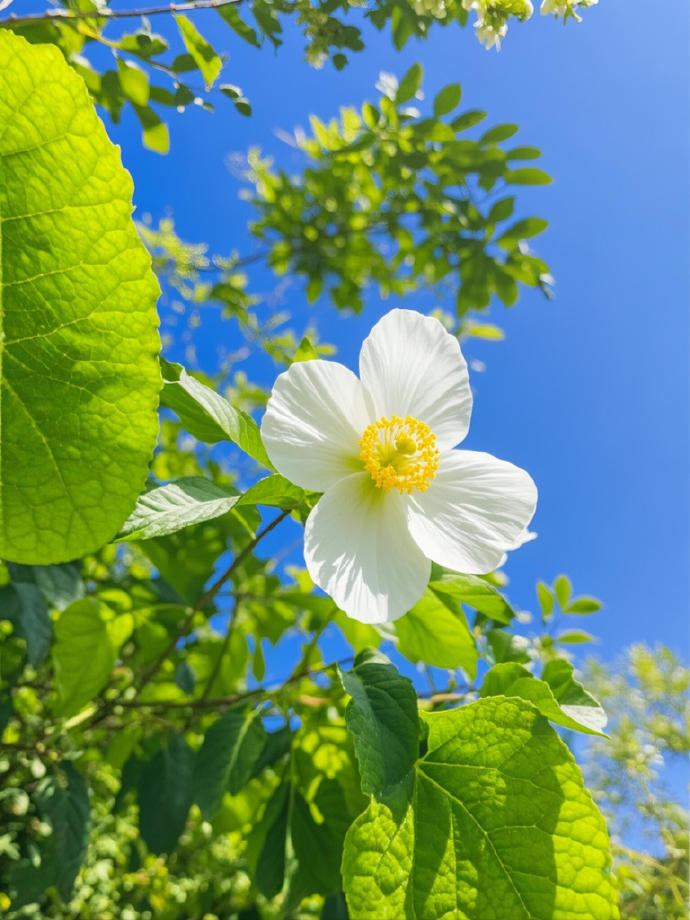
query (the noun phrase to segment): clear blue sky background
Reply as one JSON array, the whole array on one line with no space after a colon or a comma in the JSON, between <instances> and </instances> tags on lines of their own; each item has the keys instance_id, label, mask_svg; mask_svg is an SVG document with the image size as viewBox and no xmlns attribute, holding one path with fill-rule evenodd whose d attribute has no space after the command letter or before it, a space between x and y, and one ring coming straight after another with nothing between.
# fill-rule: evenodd
<instances>
[{"instance_id":1,"label":"clear blue sky background","mask_svg":"<svg viewBox=\"0 0 690 920\"><path fill-rule=\"evenodd\" d=\"M358 105L371 98L380 69L401 75L417 59L424 64L427 100L448 82L460 81L464 107L488 110L488 123L515 122L521 126L518 142L543 148L543 165L555 178L553 186L519 192L520 213L547 217L551 228L534 242L537 253L548 261L558 282L553 303L528 292L511 312L497 305L490 315L508 334L503 344L472 343L467 354L486 363L486 372L472 374L476 397L469 447L489 451L529 469L541 491L535 526L540 538L513 555L507 566L510 596L519 607L534 609L534 583L567 571L577 590L602 597L606 611L576 624L601 636L600 654L609 659L633 640L666 642L686 656L688 600L688 159L688 6L686 0L601 0L599 7L585 11L583 24L564 27L549 17L512 26L500 54L480 48L470 29L435 28L426 42L412 42L399 54L386 33L366 30L366 46L340 74L329 65L319 72L302 62L302 37L292 32L276 56L268 46L258 52L236 38L212 11L195 15L195 23L231 56L223 78L241 85L253 104L254 116L245 120L221 97L212 116L198 109L170 116L172 147L167 158L143 150L133 117L111 131L135 180L138 211L158 218L170 207L183 238L209 241L214 251L249 250L245 226L251 211L237 197L238 183L225 164L226 154L257 145L297 171L299 156L273 133L307 124L311 111L326 120L342 105ZM361 337L389 306L372 293L363 316L345 321L324 305L316 321L323 339L338 342L340 359L355 367ZM231 332L212 323L200 337L200 366L215 370L218 338ZM307 311L300 284L287 290L284 303L304 324ZM273 283L268 273L257 273L255 289L267 290ZM435 300L407 300L407 306L429 309ZM167 33L170 27L159 16L154 27ZM262 384L272 382L262 367Z\"/></svg>"}]
</instances>

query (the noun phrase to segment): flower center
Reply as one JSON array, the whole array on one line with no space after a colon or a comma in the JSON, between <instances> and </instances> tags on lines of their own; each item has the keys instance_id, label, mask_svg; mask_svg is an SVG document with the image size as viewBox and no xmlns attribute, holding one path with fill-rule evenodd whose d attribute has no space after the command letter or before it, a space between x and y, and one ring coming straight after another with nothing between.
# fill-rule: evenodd
<instances>
[{"instance_id":1,"label":"flower center","mask_svg":"<svg viewBox=\"0 0 690 920\"><path fill-rule=\"evenodd\" d=\"M439 463L439 452L436 446L436 437L427 424L409 416L404 419L397 416L383 417L366 428L360 441L360 456L377 487L388 491L394 487L401 493L410 493L416 488L423 492L428 488L436 473Z\"/></svg>"}]
</instances>

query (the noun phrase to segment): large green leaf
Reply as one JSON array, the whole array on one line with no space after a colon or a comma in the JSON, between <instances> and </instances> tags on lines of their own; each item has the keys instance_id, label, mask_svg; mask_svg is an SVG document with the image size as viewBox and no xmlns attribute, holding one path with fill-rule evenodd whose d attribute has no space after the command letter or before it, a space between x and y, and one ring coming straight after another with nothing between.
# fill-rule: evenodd
<instances>
[{"instance_id":1,"label":"large green leaf","mask_svg":"<svg viewBox=\"0 0 690 920\"><path fill-rule=\"evenodd\" d=\"M353 824L346 838L342 869L351 920L554 920L613 920L618 917L615 888L609 873L608 838L604 821L582 783L582 777L567 747L532 705L517 699L485 699L460 709L428 715L428 753L415 764L413 793L402 807L375 801Z\"/></svg>"},{"instance_id":2,"label":"large green leaf","mask_svg":"<svg viewBox=\"0 0 690 920\"><path fill-rule=\"evenodd\" d=\"M160 382L155 304L158 292L150 260L131 219L132 183L96 114L84 84L56 47L31 44L5 30L0 33L0 202L2 270L0 277L1 372L0 379L0 556L22 563L63 562L97 549L113 537L142 491L157 432L157 405Z\"/></svg>"},{"instance_id":3,"label":"large green leaf","mask_svg":"<svg viewBox=\"0 0 690 920\"><path fill-rule=\"evenodd\" d=\"M117 616L104 604L91 596L73 603L62 612L55 625L55 641L52 651L56 687L60 698L59 710L61 715L68 716L76 712L102 689L108 681L120 647L132 631L133 621L131 614L127 613Z\"/></svg>"},{"instance_id":4,"label":"large green leaf","mask_svg":"<svg viewBox=\"0 0 690 920\"><path fill-rule=\"evenodd\" d=\"M405 616L395 622L395 628L398 638L398 650L412 662L420 661L436 667L452 669L462 667L472 680L476 677L478 655L476 646L460 603L454 611L432 589L427 589L424 595Z\"/></svg>"},{"instance_id":5,"label":"large green leaf","mask_svg":"<svg viewBox=\"0 0 690 920\"><path fill-rule=\"evenodd\" d=\"M573 676L573 667L568 661L558 660L547 664L542 681L537 679L525 668L517 662L506 662L497 664L486 673L480 694L485 697L494 696L518 697L530 701L546 718L566 728L591 734L602 734L607 720L605 712L600 705Z\"/></svg>"},{"instance_id":6,"label":"large green leaf","mask_svg":"<svg viewBox=\"0 0 690 920\"><path fill-rule=\"evenodd\" d=\"M262 442L259 427L250 415L233 407L226 399L188 373L181 365L161 360L164 382L160 403L174 411L187 431L203 443L214 443L230 440L261 464L273 469Z\"/></svg>"},{"instance_id":7,"label":"large green leaf","mask_svg":"<svg viewBox=\"0 0 690 920\"><path fill-rule=\"evenodd\" d=\"M184 477L172 483L154 488L140 496L132 513L123 526L116 542L138 539L148 539L174 533L186 527L216 518L228 512L238 501L239 495L235 490L224 488L203 477Z\"/></svg>"},{"instance_id":8,"label":"large green leaf","mask_svg":"<svg viewBox=\"0 0 690 920\"><path fill-rule=\"evenodd\" d=\"M417 711L417 698L411 681L401 675L386 657L377 652L366 651L358 654L351 671L342 673L341 678L344 689L352 698L346 709L346 726L353 736L362 782L362 792L378 796L394 792L407 778L418 754L420 729Z\"/></svg>"}]
</instances>

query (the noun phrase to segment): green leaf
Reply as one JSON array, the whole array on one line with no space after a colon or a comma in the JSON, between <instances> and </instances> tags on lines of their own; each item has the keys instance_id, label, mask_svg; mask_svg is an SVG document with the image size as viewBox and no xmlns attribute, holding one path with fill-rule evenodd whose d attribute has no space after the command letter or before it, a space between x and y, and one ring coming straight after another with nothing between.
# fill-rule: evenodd
<instances>
[{"instance_id":1,"label":"green leaf","mask_svg":"<svg viewBox=\"0 0 690 920\"><path fill-rule=\"evenodd\" d=\"M222 61L214 49L198 31L191 21L183 15L177 15L176 20L183 42L197 67L201 72L207 87L212 87L221 72L222 66Z\"/></svg>"},{"instance_id":2,"label":"green leaf","mask_svg":"<svg viewBox=\"0 0 690 920\"><path fill-rule=\"evenodd\" d=\"M53 635L52 624L43 594L35 584L18 582L0 589L0 617L8 619L15 623L15 633L26 641L27 659L32 666L37 667L44 661L50 649Z\"/></svg>"},{"instance_id":3,"label":"green leaf","mask_svg":"<svg viewBox=\"0 0 690 920\"><path fill-rule=\"evenodd\" d=\"M133 104L144 107L148 105L150 92L149 87L149 81L146 72L136 65L132 63L119 58L117 62L120 86L124 94Z\"/></svg>"},{"instance_id":4,"label":"green leaf","mask_svg":"<svg viewBox=\"0 0 690 920\"><path fill-rule=\"evenodd\" d=\"M250 415L232 407L228 401L187 373L181 365L171 363L161 358L164 381L164 386L161 395L161 404L174 411L187 431L202 442L209 443L230 440L264 466L273 469L261 439L259 428Z\"/></svg>"},{"instance_id":5,"label":"green leaf","mask_svg":"<svg viewBox=\"0 0 690 920\"><path fill-rule=\"evenodd\" d=\"M238 505L264 505L289 510L297 507L305 501L306 493L299 487L294 485L282 476L276 474L267 477L259 481L240 497Z\"/></svg>"},{"instance_id":6,"label":"green leaf","mask_svg":"<svg viewBox=\"0 0 690 920\"><path fill-rule=\"evenodd\" d=\"M570 729L590 734L602 735L607 719L602 707L572 676L572 666L566 661L551 662L559 665L559 669L551 672L545 671L551 680L537 680L526 668L514 662L497 664L486 673L481 690L481 697L499 696L518 697L529 701L549 720ZM551 685L552 680L559 694L558 698Z\"/></svg>"},{"instance_id":7,"label":"green leaf","mask_svg":"<svg viewBox=\"0 0 690 920\"><path fill-rule=\"evenodd\" d=\"M68 716L77 712L104 687L110 676L121 646L131 633L133 626L131 614L115 615L106 605L89 596L72 604L61 613L54 627L55 639L52 651L52 658L55 671L55 684L60 698L59 711L62 716Z\"/></svg>"},{"instance_id":8,"label":"green leaf","mask_svg":"<svg viewBox=\"0 0 690 920\"><path fill-rule=\"evenodd\" d=\"M506 220L512 216L514 210L515 202L514 196L509 196L498 201L493 204L489 212L488 219L489 223L495 223Z\"/></svg>"},{"instance_id":9,"label":"green leaf","mask_svg":"<svg viewBox=\"0 0 690 920\"><path fill-rule=\"evenodd\" d=\"M562 710L573 719L596 729L602 732L607 722L606 714L600 704L574 677L574 670L571 663L562 659L556 659L547 663L542 674L542 678L550 687Z\"/></svg>"},{"instance_id":10,"label":"green leaf","mask_svg":"<svg viewBox=\"0 0 690 920\"><path fill-rule=\"evenodd\" d=\"M294 355L292 363L296 363L319 358L318 352L308 337L303 337L297 350Z\"/></svg>"},{"instance_id":11,"label":"green leaf","mask_svg":"<svg viewBox=\"0 0 690 920\"><path fill-rule=\"evenodd\" d=\"M260 47L260 43L256 31L245 22L240 16L235 6L227 4L223 6L217 7L217 11L227 24L241 37L255 47Z\"/></svg>"},{"instance_id":12,"label":"green leaf","mask_svg":"<svg viewBox=\"0 0 690 920\"><path fill-rule=\"evenodd\" d=\"M540 581L537 584L537 594L542 613L542 619L545 620L551 616L554 608L554 596L550 588L544 583L544 582Z\"/></svg>"},{"instance_id":13,"label":"green leaf","mask_svg":"<svg viewBox=\"0 0 690 920\"><path fill-rule=\"evenodd\" d=\"M462 667L472 680L476 676L478 655L475 642L469 629L465 615L461 608L452 610L443 601L443 594L436 594L431 587L406 615L395 621L394 627L398 637L398 651L413 662L421 661L436 667L454 669Z\"/></svg>"},{"instance_id":14,"label":"green leaf","mask_svg":"<svg viewBox=\"0 0 690 920\"><path fill-rule=\"evenodd\" d=\"M439 118L451 112L460 103L462 92L460 84L454 83L446 86L438 93L434 100L433 107L434 117Z\"/></svg>"},{"instance_id":15,"label":"green leaf","mask_svg":"<svg viewBox=\"0 0 690 920\"><path fill-rule=\"evenodd\" d=\"M137 794L139 805L139 826L141 835L150 851L156 854L171 853L184 829L192 798L192 776L195 754L181 735L173 735L163 749L159 750L155 756L144 764L137 784Z\"/></svg>"},{"instance_id":16,"label":"green leaf","mask_svg":"<svg viewBox=\"0 0 690 920\"><path fill-rule=\"evenodd\" d=\"M410 68L401 80L396 93L395 100L396 104L400 104L406 102L415 97L421 86L423 75L423 70L421 64L415 63Z\"/></svg>"},{"instance_id":17,"label":"green leaf","mask_svg":"<svg viewBox=\"0 0 690 920\"><path fill-rule=\"evenodd\" d=\"M485 616L500 623L509 625L515 614L511 606L496 588L491 584L478 576L454 574L449 573L437 578L433 577L428 587L452 609L459 609L457 605L464 603Z\"/></svg>"},{"instance_id":18,"label":"green leaf","mask_svg":"<svg viewBox=\"0 0 690 920\"><path fill-rule=\"evenodd\" d=\"M417 708L417 698L411 681L401 675L386 657L377 652L368 651L358 654L351 671L341 673L342 686L352 698L346 708L346 724L354 739L355 751L360 770L363 794L381 797L393 792L405 782L418 755L420 729Z\"/></svg>"},{"instance_id":19,"label":"green leaf","mask_svg":"<svg viewBox=\"0 0 690 920\"><path fill-rule=\"evenodd\" d=\"M94 551L113 537L142 491L158 428L156 408L160 386L155 306L158 290L149 258L131 219L132 181L121 165L119 149L110 143L90 101L85 85L55 46L30 44L5 29L0 34L0 202L3 275L0 285L0 316L2 347L0 449L0 558L29 563L63 562Z\"/></svg>"},{"instance_id":20,"label":"green leaf","mask_svg":"<svg viewBox=\"0 0 690 920\"><path fill-rule=\"evenodd\" d=\"M266 744L266 734L261 719L259 710L243 709L231 709L209 727L196 758L192 783L194 800L199 806L205 819L211 821L217 815L225 790L236 795L250 779Z\"/></svg>"},{"instance_id":21,"label":"green leaf","mask_svg":"<svg viewBox=\"0 0 690 920\"><path fill-rule=\"evenodd\" d=\"M236 491L221 487L202 477L184 477L172 483L154 488L140 496L134 510L124 525L115 542L152 538L174 533L186 527L219 517L227 513L239 501L239 495Z\"/></svg>"},{"instance_id":22,"label":"green leaf","mask_svg":"<svg viewBox=\"0 0 690 920\"><path fill-rule=\"evenodd\" d=\"M514 124L501 124L489 129L480 139L480 144L498 143L506 140L514 135L519 130L518 125Z\"/></svg>"},{"instance_id":23,"label":"green leaf","mask_svg":"<svg viewBox=\"0 0 690 920\"><path fill-rule=\"evenodd\" d=\"M520 168L520 169L509 171L504 176L506 182L511 184L526 185L542 185L551 184L552 180L548 174L541 170L534 168Z\"/></svg>"},{"instance_id":24,"label":"green leaf","mask_svg":"<svg viewBox=\"0 0 690 920\"><path fill-rule=\"evenodd\" d=\"M57 610L62 611L73 602L84 596L84 585L80 575L78 566L71 563L66 563L61 565L43 566L32 566L36 584L48 603Z\"/></svg>"},{"instance_id":25,"label":"green leaf","mask_svg":"<svg viewBox=\"0 0 690 920\"><path fill-rule=\"evenodd\" d=\"M599 611L602 607L601 602L595 598L586 596L581 596L572 601L571 603L563 607L564 612L570 614L591 614Z\"/></svg>"},{"instance_id":26,"label":"green leaf","mask_svg":"<svg viewBox=\"0 0 690 920\"><path fill-rule=\"evenodd\" d=\"M567 576L561 574L556 579L554 583L554 589L559 605L563 611L565 610L568 604L572 591L572 587L570 581Z\"/></svg>"},{"instance_id":27,"label":"green leaf","mask_svg":"<svg viewBox=\"0 0 690 920\"><path fill-rule=\"evenodd\" d=\"M487 113L480 110L470 110L463 113L453 120L451 124L453 129L458 133L469 129L482 121L487 117Z\"/></svg>"},{"instance_id":28,"label":"green leaf","mask_svg":"<svg viewBox=\"0 0 690 920\"><path fill-rule=\"evenodd\" d=\"M160 154L167 154L170 146L169 132L167 126L150 106L139 106L133 105L134 109L138 119L142 127L142 137L144 145L148 148Z\"/></svg>"},{"instance_id":29,"label":"green leaf","mask_svg":"<svg viewBox=\"0 0 690 920\"><path fill-rule=\"evenodd\" d=\"M581 644L593 642L595 641L595 637L590 633L582 630L573 630L562 633L555 637L555 641L564 644Z\"/></svg>"},{"instance_id":30,"label":"green leaf","mask_svg":"<svg viewBox=\"0 0 690 920\"><path fill-rule=\"evenodd\" d=\"M529 239L543 232L548 226L548 221L540 218L529 218L518 221L509 228L498 238L497 242L504 248L513 248L515 243L523 239Z\"/></svg>"},{"instance_id":31,"label":"green leaf","mask_svg":"<svg viewBox=\"0 0 690 920\"><path fill-rule=\"evenodd\" d=\"M48 821L53 829L54 877L53 881L63 901L69 901L74 883L86 855L90 822L90 808L87 782L70 761L62 764L58 773L48 778L37 795L37 803L42 814Z\"/></svg>"},{"instance_id":32,"label":"green leaf","mask_svg":"<svg viewBox=\"0 0 690 920\"><path fill-rule=\"evenodd\" d=\"M617 894L609 872L609 843L604 821L583 785L582 776L567 747L531 704L517 699L489 698L461 708L424 716L429 729L427 754L416 764L413 794L404 808L374 801L352 825L346 837L342 871L351 920L396 920L406 917L470 920L583 920L617 920Z\"/></svg>"}]
</instances>

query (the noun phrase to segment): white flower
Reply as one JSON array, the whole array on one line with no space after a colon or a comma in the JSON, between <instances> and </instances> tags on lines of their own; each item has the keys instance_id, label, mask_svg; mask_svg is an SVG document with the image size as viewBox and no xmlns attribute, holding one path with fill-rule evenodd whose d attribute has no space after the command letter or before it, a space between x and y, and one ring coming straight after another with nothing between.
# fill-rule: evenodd
<instances>
[{"instance_id":1,"label":"white flower","mask_svg":"<svg viewBox=\"0 0 690 920\"><path fill-rule=\"evenodd\" d=\"M507 33L507 23L503 23L497 28L492 24L479 18L475 23L476 35L478 39L488 51L494 46L498 52L500 50L501 42Z\"/></svg>"},{"instance_id":2,"label":"white flower","mask_svg":"<svg viewBox=\"0 0 690 920\"><path fill-rule=\"evenodd\" d=\"M294 364L277 378L261 427L265 448L278 471L302 488L324 493L309 516L305 530L305 557L310 576L348 615L365 623L382 623L401 617L422 596L429 579L431 560L458 572L480 574L494 571L506 552L531 538L526 530L536 508L537 490L528 473L482 452L453 450L468 432L472 403L467 367L457 340L436 320L413 311L394 309L375 325L360 352L360 379L340 363L315 360Z\"/></svg>"}]
</instances>

